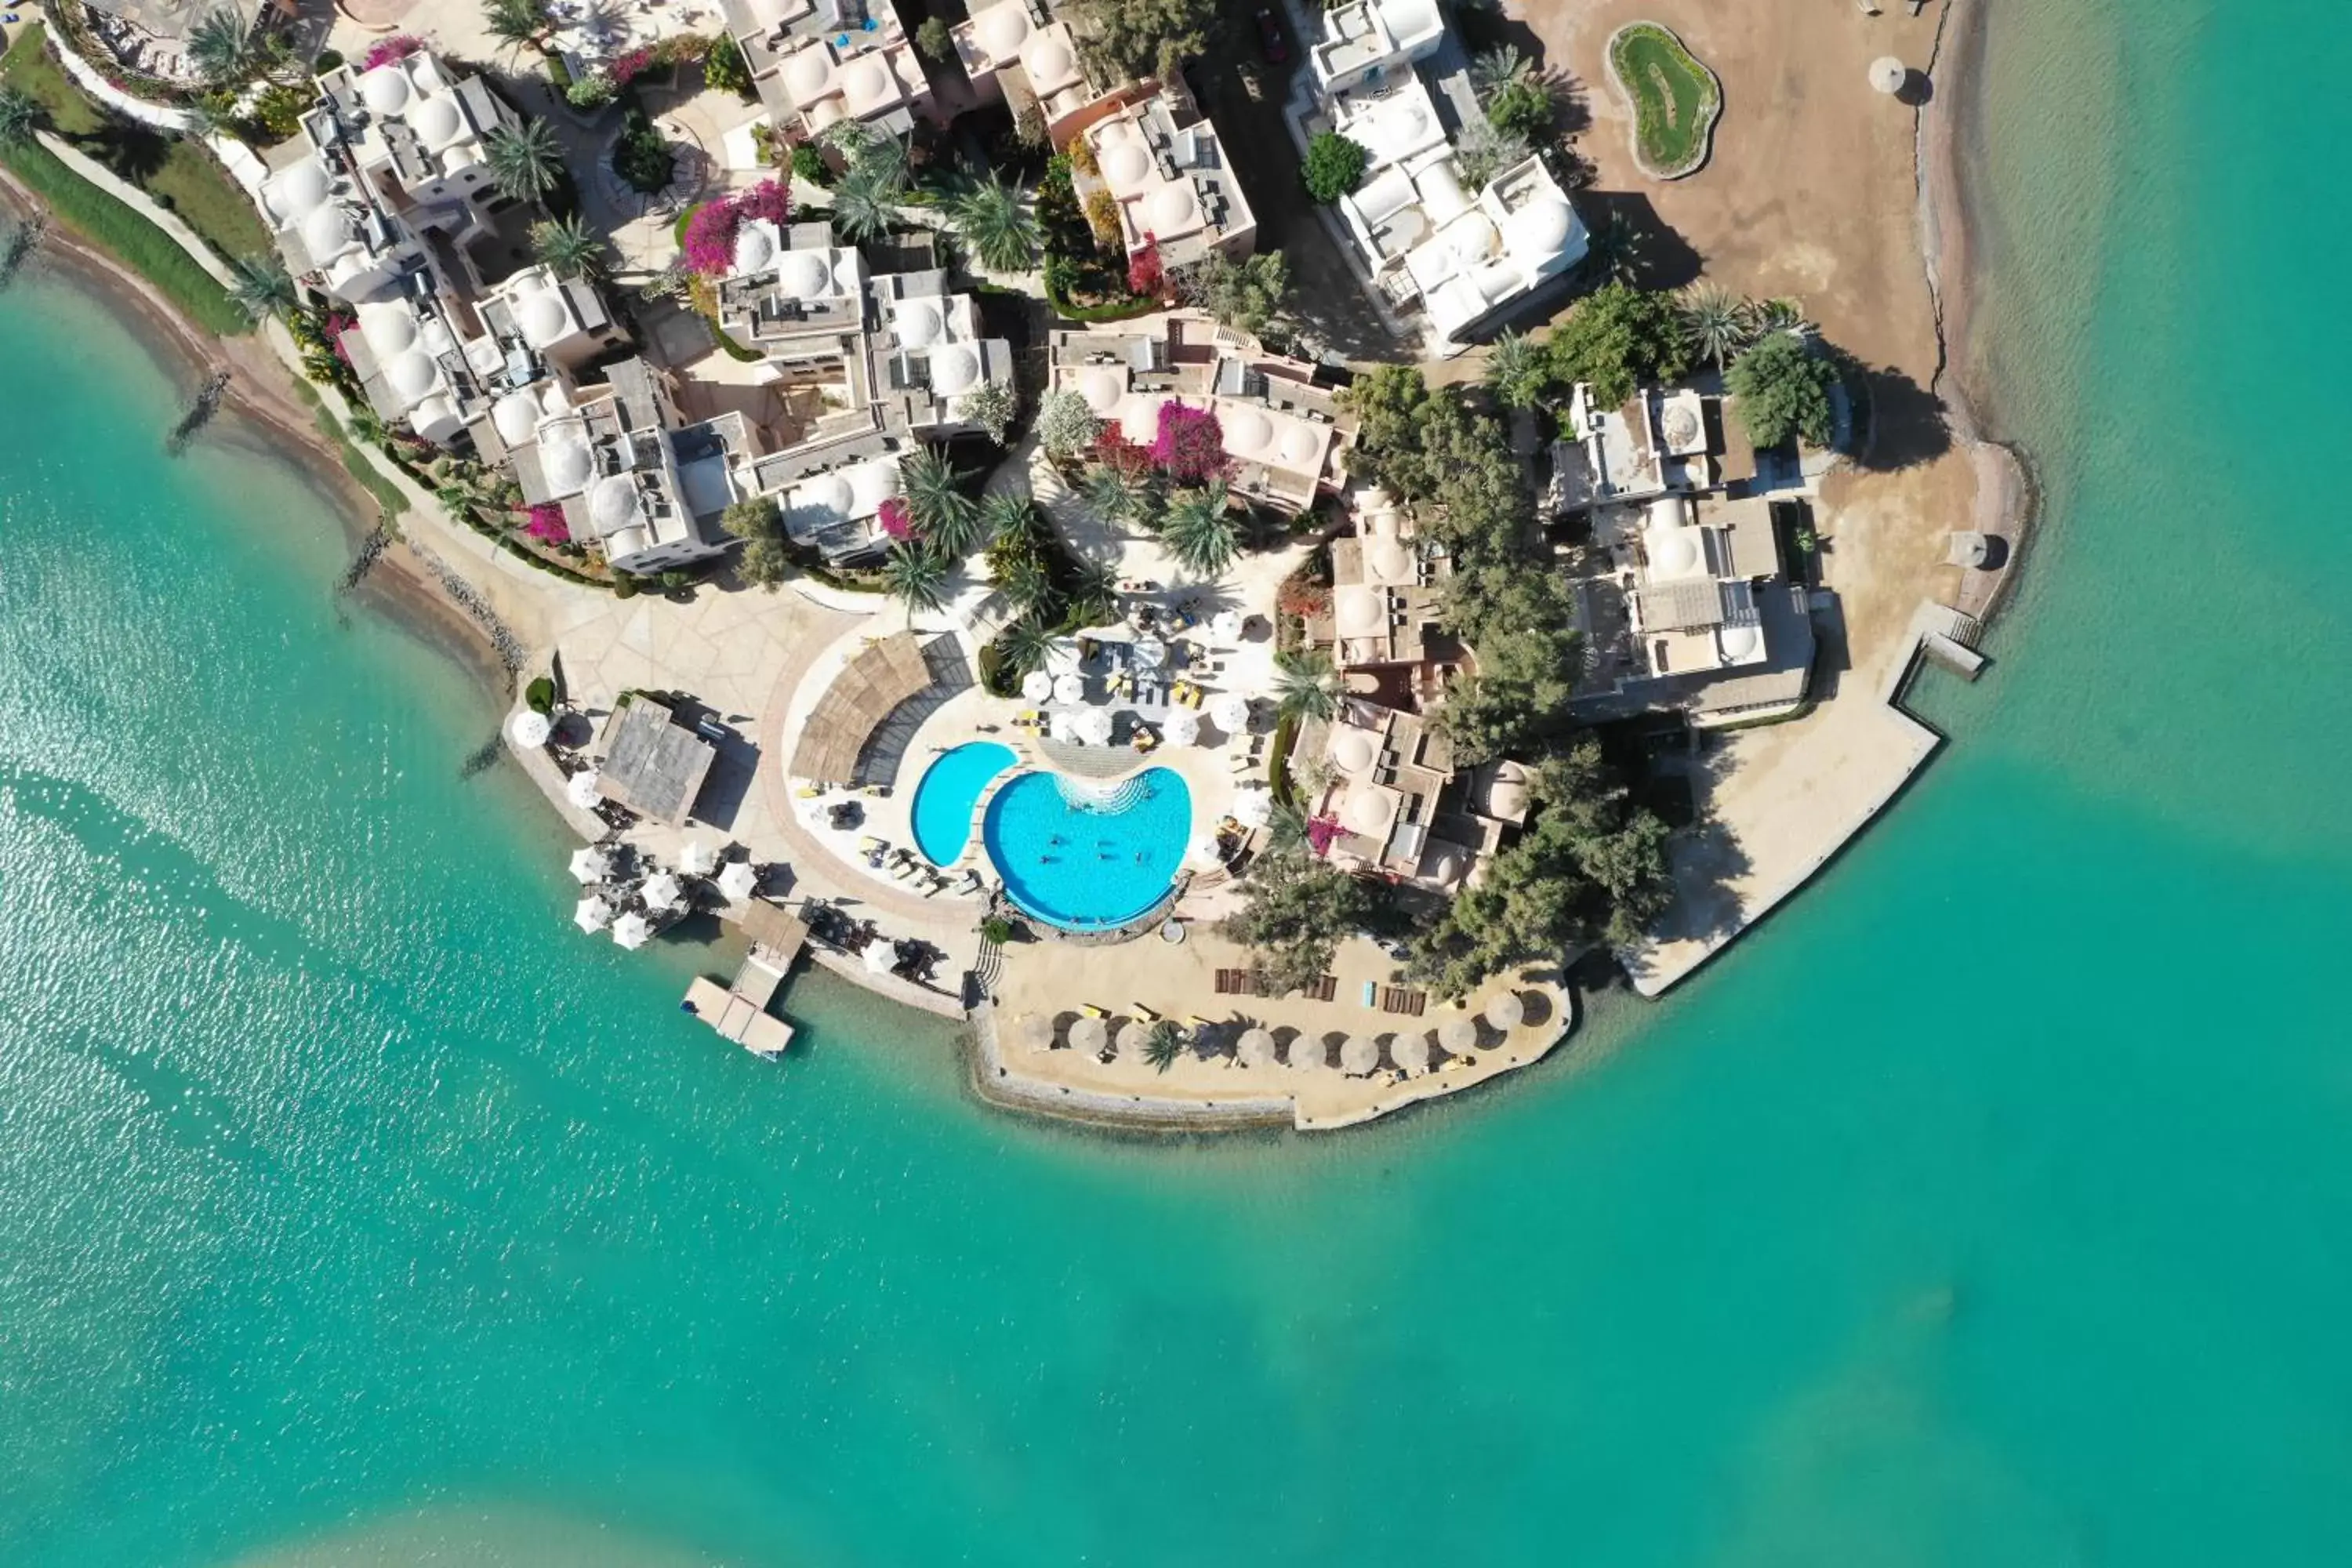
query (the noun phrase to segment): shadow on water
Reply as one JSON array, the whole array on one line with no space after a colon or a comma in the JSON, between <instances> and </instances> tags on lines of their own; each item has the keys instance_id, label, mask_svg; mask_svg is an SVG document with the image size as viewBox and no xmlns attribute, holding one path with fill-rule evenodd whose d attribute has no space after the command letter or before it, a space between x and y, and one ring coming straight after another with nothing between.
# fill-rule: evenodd
<instances>
[{"instance_id":1,"label":"shadow on water","mask_svg":"<svg viewBox=\"0 0 2352 1568\"><path fill-rule=\"evenodd\" d=\"M505 749L500 734L494 731L488 739L467 756L460 767L457 776L462 780L470 780L495 766L504 754Z\"/></svg>"},{"instance_id":2,"label":"shadow on water","mask_svg":"<svg viewBox=\"0 0 2352 1568\"><path fill-rule=\"evenodd\" d=\"M229 371L220 370L212 374L200 389L190 407L168 434L164 443L165 455L176 458L182 455L189 443L211 420L216 413L223 395L231 379Z\"/></svg>"}]
</instances>

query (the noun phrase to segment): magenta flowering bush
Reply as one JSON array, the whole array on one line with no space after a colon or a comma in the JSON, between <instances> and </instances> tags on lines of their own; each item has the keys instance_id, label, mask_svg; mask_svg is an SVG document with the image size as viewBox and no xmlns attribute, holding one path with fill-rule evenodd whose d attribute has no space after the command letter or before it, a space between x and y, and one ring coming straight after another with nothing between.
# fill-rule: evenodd
<instances>
[{"instance_id":1,"label":"magenta flowering bush","mask_svg":"<svg viewBox=\"0 0 2352 1568\"><path fill-rule=\"evenodd\" d=\"M736 235L744 219L762 219L781 226L788 219L790 207L788 188L771 178L735 196L717 198L696 209L688 221L682 237L683 256L690 270L715 279L731 274Z\"/></svg>"},{"instance_id":2,"label":"magenta flowering bush","mask_svg":"<svg viewBox=\"0 0 2352 1568\"><path fill-rule=\"evenodd\" d=\"M906 541L914 537L916 532L909 507L903 498L893 496L883 500L877 509L877 521L885 534L895 541Z\"/></svg>"},{"instance_id":3,"label":"magenta flowering bush","mask_svg":"<svg viewBox=\"0 0 2352 1568\"><path fill-rule=\"evenodd\" d=\"M426 47L426 41L419 36L402 34L378 40L369 47L362 60L362 71L375 69L383 65L404 59Z\"/></svg>"},{"instance_id":4,"label":"magenta flowering bush","mask_svg":"<svg viewBox=\"0 0 2352 1568\"><path fill-rule=\"evenodd\" d=\"M1180 483L1199 483L1223 474L1229 462L1223 446L1221 424L1213 409L1206 406L1192 407L1172 399L1160 407L1155 438L1151 450L1152 460L1162 471Z\"/></svg>"},{"instance_id":5,"label":"magenta flowering bush","mask_svg":"<svg viewBox=\"0 0 2352 1568\"><path fill-rule=\"evenodd\" d=\"M625 86L654 63L656 52L650 47L642 47L624 54L612 63L608 73L616 86Z\"/></svg>"},{"instance_id":6,"label":"magenta flowering bush","mask_svg":"<svg viewBox=\"0 0 2352 1568\"><path fill-rule=\"evenodd\" d=\"M782 226L789 218L790 204L788 188L776 179L769 178L733 199L740 218L763 220Z\"/></svg>"},{"instance_id":7,"label":"magenta flowering bush","mask_svg":"<svg viewBox=\"0 0 2352 1568\"><path fill-rule=\"evenodd\" d=\"M528 510L525 531L530 538L550 543L569 542L571 535L560 503L543 502L532 506Z\"/></svg>"},{"instance_id":8,"label":"magenta flowering bush","mask_svg":"<svg viewBox=\"0 0 2352 1568\"><path fill-rule=\"evenodd\" d=\"M1340 831L1340 825L1334 817L1315 817L1307 824L1307 837L1311 851L1318 857L1324 856Z\"/></svg>"}]
</instances>

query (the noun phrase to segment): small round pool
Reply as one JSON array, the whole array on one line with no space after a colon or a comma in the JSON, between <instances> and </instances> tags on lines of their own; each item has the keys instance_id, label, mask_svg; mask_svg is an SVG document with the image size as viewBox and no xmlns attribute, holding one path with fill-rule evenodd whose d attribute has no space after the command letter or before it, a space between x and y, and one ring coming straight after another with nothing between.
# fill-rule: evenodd
<instances>
[{"instance_id":1,"label":"small round pool","mask_svg":"<svg viewBox=\"0 0 2352 1568\"><path fill-rule=\"evenodd\" d=\"M936 866L948 867L961 856L969 843L973 808L989 782L1018 759L1010 747L994 742L979 742L955 746L935 759L919 782L911 810L912 831L919 850Z\"/></svg>"},{"instance_id":2,"label":"small round pool","mask_svg":"<svg viewBox=\"0 0 2352 1568\"><path fill-rule=\"evenodd\" d=\"M1189 791L1181 775L1167 768L1154 768L1118 784L1095 786L1049 773L1024 773L997 791L984 816L985 846L1013 902L1033 917L1066 930L1092 930L1118 925L1146 912L1166 894L1187 850L1192 816Z\"/></svg>"}]
</instances>

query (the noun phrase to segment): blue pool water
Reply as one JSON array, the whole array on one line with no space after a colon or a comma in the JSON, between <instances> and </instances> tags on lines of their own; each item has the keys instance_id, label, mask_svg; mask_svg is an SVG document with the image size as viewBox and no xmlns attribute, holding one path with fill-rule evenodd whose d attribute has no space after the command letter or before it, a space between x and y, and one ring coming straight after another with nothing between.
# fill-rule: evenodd
<instances>
[{"instance_id":1,"label":"blue pool water","mask_svg":"<svg viewBox=\"0 0 2352 1568\"><path fill-rule=\"evenodd\" d=\"M1091 929L1118 924L1143 913L1167 891L1185 853L1191 829L1190 793L1180 774L1156 767L1115 785L1091 786L1045 773L1027 773L1011 781L992 798L982 824L986 847L1013 901L1028 914L1065 929Z\"/></svg>"},{"instance_id":2,"label":"blue pool water","mask_svg":"<svg viewBox=\"0 0 2352 1568\"><path fill-rule=\"evenodd\" d=\"M937 866L947 867L961 855L969 840L972 809L988 783L1018 759L1013 749L995 742L962 743L936 758L919 783L912 808L912 828L919 850Z\"/></svg>"}]
</instances>

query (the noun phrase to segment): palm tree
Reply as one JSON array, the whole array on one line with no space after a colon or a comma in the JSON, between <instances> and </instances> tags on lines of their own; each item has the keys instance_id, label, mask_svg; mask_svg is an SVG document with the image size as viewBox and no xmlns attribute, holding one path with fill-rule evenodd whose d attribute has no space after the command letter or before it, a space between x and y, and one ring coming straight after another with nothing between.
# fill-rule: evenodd
<instances>
[{"instance_id":1,"label":"palm tree","mask_svg":"<svg viewBox=\"0 0 2352 1568\"><path fill-rule=\"evenodd\" d=\"M949 209L950 217L982 267L999 273L1024 273L1035 266L1040 237L1035 220L1023 204L1022 193L993 174L976 183L954 199Z\"/></svg>"},{"instance_id":2,"label":"palm tree","mask_svg":"<svg viewBox=\"0 0 2352 1568\"><path fill-rule=\"evenodd\" d=\"M1133 519L1140 511L1145 489L1143 479L1113 464L1099 464L1090 469L1080 484L1080 497L1087 508L1107 522Z\"/></svg>"},{"instance_id":3,"label":"palm tree","mask_svg":"<svg viewBox=\"0 0 2352 1568\"><path fill-rule=\"evenodd\" d=\"M578 215L535 224L530 231L534 258L560 278L569 279L596 276L602 272L605 253L604 238L587 227L583 220Z\"/></svg>"},{"instance_id":4,"label":"palm tree","mask_svg":"<svg viewBox=\"0 0 2352 1568\"><path fill-rule=\"evenodd\" d=\"M1712 362L1719 373L1746 345L1748 338L1748 309L1745 302L1719 286L1708 285L1685 290L1678 304L1685 341L1696 356Z\"/></svg>"},{"instance_id":5,"label":"palm tree","mask_svg":"<svg viewBox=\"0 0 2352 1568\"><path fill-rule=\"evenodd\" d=\"M1614 211L1598 229L1591 230L1586 265L1607 280L1637 287L1642 273L1645 237L1622 211Z\"/></svg>"},{"instance_id":6,"label":"palm tree","mask_svg":"<svg viewBox=\"0 0 2352 1568\"><path fill-rule=\"evenodd\" d=\"M968 554L979 542L980 520L978 508L959 486L965 475L954 468L940 447L924 447L902 458L900 464L901 488L914 527L935 550L950 558Z\"/></svg>"},{"instance_id":7,"label":"palm tree","mask_svg":"<svg viewBox=\"0 0 2352 1568\"><path fill-rule=\"evenodd\" d=\"M1222 574L1231 564L1238 550L1238 534L1228 511L1226 485L1214 479L1199 490L1185 492L1171 503L1161 522L1161 542L1181 566L1199 578L1211 579Z\"/></svg>"},{"instance_id":8,"label":"palm tree","mask_svg":"<svg viewBox=\"0 0 2352 1568\"><path fill-rule=\"evenodd\" d=\"M1550 376L1549 359L1545 350L1522 334L1507 329L1496 339L1487 367L1486 383L1500 403L1512 409L1533 408Z\"/></svg>"},{"instance_id":9,"label":"palm tree","mask_svg":"<svg viewBox=\"0 0 2352 1568\"><path fill-rule=\"evenodd\" d=\"M1499 91L1520 82L1539 79L1536 67L1515 46L1506 45L1474 56L1470 63L1470 78L1476 95L1482 103Z\"/></svg>"},{"instance_id":10,"label":"palm tree","mask_svg":"<svg viewBox=\"0 0 2352 1568\"><path fill-rule=\"evenodd\" d=\"M1278 715L1294 720L1329 720L1335 712L1340 686L1339 675L1329 656L1319 649L1310 648L1276 654L1276 662L1277 680L1276 700Z\"/></svg>"},{"instance_id":11,"label":"palm tree","mask_svg":"<svg viewBox=\"0 0 2352 1568\"><path fill-rule=\"evenodd\" d=\"M1004 666L1017 675L1023 676L1044 667L1058 639L1055 633L1041 617L1025 616L1005 627L999 639L1000 653Z\"/></svg>"},{"instance_id":12,"label":"palm tree","mask_svg":"<svg viewBox=\"0 0 2352 1568\"><path fill-rule=\"evenodd\" d=\"M516 52L539 43L549 30L549 19L540 0L489 0L484 9L484 30L499 42L499 53Z\"/></svg>"},{"instance_id":13,"label":"palm tree","mask_svg":"<svg viewBox=\"0 0 2352 1568\"><path fill-rule=\"evenodd\" d=\"M1811 335L1817 329L1803 314L1801 302L1793 299L1778 298L1752 303L1749 308L1748 334L1751 341L1774 332L1790 332L1803 336Z\"/></svg>"},{"instance_id":14,"label":"palm tree","mask_svg":"<svg viewBox=\"0 0 2352 1568\"><path fill-rule=\"evenodd\" d=\"M257 324L271 317L289 318L299 307L299 295L293 279L283 262L274 255L238 259L234 265L235 279L229 290L232 300L249 320Z\"/></svg>"},{"instance_id":15,"label":"palm tree","mask_svg":"<svg viewBox=\"0 0 2352 1568\"><path fill-rule=\"evenodd\" d=\"M562 168L561 151L553 127L545 120L522 121L520 129L499 127L485 139L486 160L495 186L501 195L519 201L539 201L557 186Z\"/></svg>"},{"instance_id":16,"label":"palm tree","mask_svg":"<svg viewBox=\"0 0 2352 1568\"><path fill-rule=\"evenodd\" d=\"M981 503L981 520L985 536L992 542L1028 537L1035 529L1035 514L1029 497L1002 490L986 496Z\"/></svg>"},{"instance_id":17,"label":"palm tree","mask_svg":"<svg viewBox=\"0 0 2352 1568\"><path fill-rule=\"evenodd\" d=\"M898 543L891 548L880 572L889 592L907 606L909 621L918 610L937 611L946 603L949 562L927 544Z\"/></svg>"},{"instance_id":18,"label":"palm tree","mask_svg":"<svg viewBox=\"0 0 2352 1568\"><path fill-rule=\"evenodd\" d=\"M1184 1042L1182 1028L1171 1019L1161 1018L1154 1022L1149 1030L1143 1054L1145 1060L1164 1075L1181 1056Z\"/></svg>"},{"instance_id":19,"label":"palm tree","mask_svg":"<svg viewBox=\"0 0 2352 1568\"><path fill-rule=\"evenodd\" d=\"M14 145L30 140L41 116L40 105L30 95L14 87L0 87L0 145Z\"/></svg>"},{"instance_id":20,"label":"palm tree","mask_svg":"<svg viewBox=\"0 0 2352 1568\"><path fill-rule=\"evenodd\" d=\"M186 58L205 82L214 85L226 85L243 75L251 58L250 33L243 13L235 6L215 10L205 16L187 36Z\"/></svg>"},{"instance_id":21,"label":"palm tree","mask_svg":"<svg viewBox=\"0 0 2352 1568\"><path fill-rule=\"evenodd\" d=\"M1288 804L1276 804L1272 806L1266 825L1266 852L1270 854L1292 853L1304 847L1308 844L1308 822L1305 814L1296 806Z\"/></svg>"},{"instance_id":22,"label":"palm tree","mask_svg":"<svg viewBox=\"0 0 2352 1568\"><path fill-rule=\"evenodd\" d=\"M851 241L872 240L886 233L896 216L902 188L898 181L881 172L854 165L835 183L831 195L831 211L834 226Z\"/></svg>"},{"instance_id":23,"label":"palm tree","mask_svg":"<svg viewBox=\"0 0 2352 1568\"><path fill-rule=\"evenodd\" d=\"M1014 609L1025 616L1039 615L1055 595L1052 579L1041 557L1033 551L1024 551L1004 560L995 575L996 587Z\"/></svg>"},{"instance_id":24,"label":"palm tree","mask_svg":"<svg viewBox=\"0 0 2352 1568\"><path fill-rule=\"evenodd\" d=\"M1105 561L1087 560L1080 563L1071 587L1072 612L1081 626L1106 625L1116 617L1118 573L1116 564Z\"/></svg>"}]
</instances>

